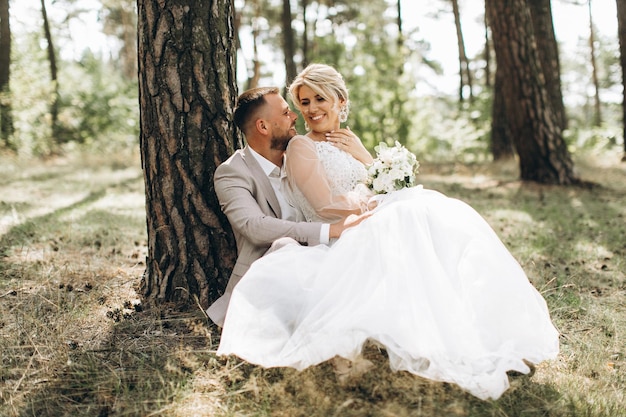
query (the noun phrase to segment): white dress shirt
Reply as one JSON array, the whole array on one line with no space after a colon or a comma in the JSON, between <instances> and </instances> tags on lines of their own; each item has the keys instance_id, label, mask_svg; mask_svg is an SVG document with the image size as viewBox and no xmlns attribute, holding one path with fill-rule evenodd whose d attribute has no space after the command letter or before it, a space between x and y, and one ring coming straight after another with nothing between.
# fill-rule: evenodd
<instances>
[{"instance_id":1,"label":"white dress shirt","mask_svg":"<svg viewBox=\"0 0 626 417\"><path fill-rule=\"evenodd\" d=\"M287 176L284 167L284 162L282 167L279 167L255 151L250 147L250 152L257 161L268 178L279 202L281 210L281 217L283 220L298 221L298 215L296 209L290 204L282 191L281 182ZM330 240L329 237L330 224L323 224L320 233L320 243L324 244L328 244Z\"/></svg>"}]
</instances>

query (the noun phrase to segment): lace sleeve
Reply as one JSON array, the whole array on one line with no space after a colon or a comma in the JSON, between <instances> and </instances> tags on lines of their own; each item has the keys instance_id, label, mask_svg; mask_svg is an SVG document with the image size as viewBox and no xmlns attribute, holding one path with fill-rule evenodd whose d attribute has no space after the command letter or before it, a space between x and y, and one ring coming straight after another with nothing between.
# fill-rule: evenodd
<instances>
[{"instance_id":1,"label":"lace sleeve","mask_svg":"<svg viewBox=\"0 0 626 417\"><path fill-rule=\"evenodd\" d=\"M290 187L303 195L318 217L323 220L334 221L352 214L359 214L366 210L366 199L360 192L337 190L337 186L330 181L329 175L318 153L315 142L305 136L296 136L291 140L287 150L286 169ZM350 190L356 185L351 183ZM335 163L340 161L330 161Z\"/></svg>"}]
</instances>

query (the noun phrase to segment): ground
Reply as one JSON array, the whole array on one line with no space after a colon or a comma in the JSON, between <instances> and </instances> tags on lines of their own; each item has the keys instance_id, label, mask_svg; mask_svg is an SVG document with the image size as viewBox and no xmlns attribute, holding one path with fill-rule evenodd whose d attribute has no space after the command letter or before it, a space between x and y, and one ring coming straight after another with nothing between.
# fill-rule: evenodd
<instances>
[{"instance_id":1,"label":"ground","mask_svg":"<svg viewBox=\"0 0 626 417\"><path fill-rule=\"evenodd\" d=\"M168 307L146 310L136 290L145 266L146 248L143 174L135 151L111 155L77 155L43 161L0 156L0 336L2 367L0 371L0 416L422 416L626 416L626 259L626 164L620 162L621 155L578 156L575 163L581 177L598 185L591 188L547 186L519 182L515 162L469 164L451 163L430 164L421 160L420 183L468 202L486 218L524 268L532 282L546 298L553 319L562 336L560 358L539 365L533 377L514 377L511 389L497 401L481 401L449 384L430 382L403 372L390 372L384 350L369 344L363 353L375 366L361 377L341 382L328 362L301 372L288 369L261 369L236 359L215 356L220 334L198 305L183 313Z\"/></svg>"}]
</instances>

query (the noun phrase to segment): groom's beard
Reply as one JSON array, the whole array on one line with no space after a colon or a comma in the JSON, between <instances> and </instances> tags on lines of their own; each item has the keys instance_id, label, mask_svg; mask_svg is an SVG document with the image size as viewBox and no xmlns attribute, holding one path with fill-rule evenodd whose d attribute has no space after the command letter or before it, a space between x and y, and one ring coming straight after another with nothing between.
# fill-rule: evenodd
<instances>
[{"instance_id":1,"label":"groom's beard","mask_svg":"<svg viewBox=\"0 0 626 417\"><path fill-rule=\"evenodd\" d=\"M294 136L288 135L282 135L284 136L275 137L271 139L270 146L271 149L285 151L289 142L292 138Z\"/></svg>"}]
</instances>

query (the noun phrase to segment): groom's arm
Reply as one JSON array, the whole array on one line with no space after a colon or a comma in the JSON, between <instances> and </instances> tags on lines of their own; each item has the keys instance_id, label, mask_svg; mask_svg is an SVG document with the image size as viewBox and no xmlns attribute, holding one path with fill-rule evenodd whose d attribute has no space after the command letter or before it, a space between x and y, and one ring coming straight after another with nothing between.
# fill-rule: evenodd
<instances>
[{"instance_id":1,"label":"groom's arm","mask_svg":"<svg viewBox=\"0 0 626 417\"><path fill-rule=\"evenodd\" d=\"M264 196L259 195L258 185L255 179L227 163L219 166L216 171L214 181L216 193L222 210L227 217L232 228L256 246L269 247L274 240L283 237L291 237L302 244L315 245L320 244L320 231L323 223L311 222L296 222L279 219L263 211L260 204L266 204ZM264 208L269 212L269 205Z\"/></svg>"}]
</instances>

